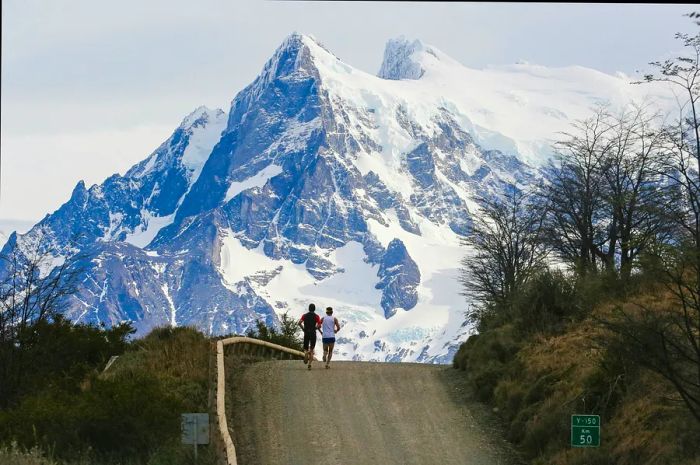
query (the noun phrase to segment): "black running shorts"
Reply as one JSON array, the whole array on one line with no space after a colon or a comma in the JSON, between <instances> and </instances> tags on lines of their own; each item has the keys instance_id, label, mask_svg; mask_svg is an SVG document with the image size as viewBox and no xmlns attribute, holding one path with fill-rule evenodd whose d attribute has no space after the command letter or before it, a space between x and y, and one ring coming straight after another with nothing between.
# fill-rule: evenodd
<instances>
[{"instance_id":1,"label":"black running shorts","mask_svg":"<svg viewBox=\"0 0 700 465\"><path fill-rule=\"evenodd\" d=\"M305 351L311 349L312 351L315 347L316 343L316 331L315 331L307 333L307 332L304 333L303 348Z\"/></svg>"}]
</instances>

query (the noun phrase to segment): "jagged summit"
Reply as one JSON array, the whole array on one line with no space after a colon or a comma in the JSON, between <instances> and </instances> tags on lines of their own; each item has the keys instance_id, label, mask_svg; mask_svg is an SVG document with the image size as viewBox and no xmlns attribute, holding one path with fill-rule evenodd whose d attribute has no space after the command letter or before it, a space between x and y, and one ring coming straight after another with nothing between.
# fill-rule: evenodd
<instances>
[{"instance_id":1,"label":"jagged summit","mask_svg":"<svg viewBox=\"0 0 700 465\"><path fill-rule=\"evenodd\" d=\"M331 57L338 60L330 51L311 35L302 34L295 32L284 39L273 55L265 65L260 75L256 81L267 82L272 79L297 73L308 75L317 73L314 64L314 60L318 58L326 58Z\"/></svg>"},{"instance_id":2,"label":"jagged summit","mask_svg":"<svg viewBox=\"0 0 700 465\"><path fill-rule=\"evenodd\" d=\"M219 108L211 109L204 105L201 105L194 110L183 119L179 127L182 128L188 128L198 124L200 125L205 124L209 121L225 114L225 112Z\"/></svg>"},{"instance_id":3,"label":"jagged summit","mask_svg":"<svg viewBox=\"0 0 700 465\"><path fill-rule=\"evenodd\" d=\"M288 36L277 49L281 49L298 44L302 46L304 45L308 46L310 45L319 47L323 50L330 55L334 55L325 45L312 34L306 34L300 33L295 31Z\"/></svg>"},{"instance_id":4,"label":"jagged summit","mask_svg":"<svg viewBox=\"0 0 700 465\"><path fill-rule=\"evenodd\" d=\"M535 159L543 156L549 138L589 112L594 95L627 102L632 94L642 89L621 79L576 68L556 69L526 65L479 70L466 68L432 46L402 37L388 42L379 77L345 64L311 36L295 33L285 39L264 66L259 76L233 98L229 114L204 107L196 108L153 153L122 176L115 175L89 188L79 182L68 202L25 234L11 237L3 250L6 254L39 233L47 236L53 264L67 261L80 275L78 291L64 305L66 316L78 322L114 324L132 320L141 334L158 325L194 325L211 334L243 333L259 319L274 325L287 310L293 315L310 302L336 307L346 329L338 343L339 357L370 360L447 362L470 330L464 316L458 271L464 251L459 238L469 233L476 198L499 195L509 183L528 186L536 172L519 158L528 150Z\"/></svg>"},{"instance_id":5,"label":"jagged summit","mask_svg":"<svg viewBox=\"0 0 700 465\"><path fill-rule=\"evenodd\" d=\"M388 41L385 48L383 60L378 75L381 79L398 80L409 79L416 80L421 78L424 74L426 70L426 61L435 60L440 61L440 55L444 55L432 46L429 46L417 39L412 41L403 36Z\"/></svg>"},{"instance_id":6,"label":"jagged summit","mask_svg":"<svg viewBox=\"0 0 700 465\"><path fill-rule=\"evenodd\" d=\"M389 40L386 45L383 60L378 75L382 79L398 80L405 79L420 79L425 71L419 62L415 61L413 57L415 52L424 50L424 44L418 40L410 41L403 36L398 38Z\"/></svg>"}]
</instances>

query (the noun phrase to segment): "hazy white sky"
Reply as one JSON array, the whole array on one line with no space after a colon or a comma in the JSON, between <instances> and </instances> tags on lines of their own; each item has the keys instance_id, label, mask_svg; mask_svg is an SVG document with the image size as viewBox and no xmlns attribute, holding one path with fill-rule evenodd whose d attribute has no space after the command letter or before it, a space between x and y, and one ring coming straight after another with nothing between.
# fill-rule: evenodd
<instances>
[{"instance_id":1,"label":"hazy white sky","mask_svg":"<svg viewBox=\"0 0 700 465\"><path fill-rule=\"evenodd\" d=\"M680 47L673 37L676 31L695 33L697 26L682 15L693 10L693 5L598 5L568 4L307 2L247 0L122 0L114 2L87 0L4 0L2 11L2 175L0 187L0 219L11 218L37 220L63 204L80 178L93 185L141 160L166 139L186 114L201 104L226 109L237 92L251 81L284 38L293 31L312 34L344 61L368 72L378 71L386 39L402 35L430 43L467 66L478 68L523 60L549 66L581 65L607 72L646 70L647 61L664 58Z\"/></svg>"}]
</instances>

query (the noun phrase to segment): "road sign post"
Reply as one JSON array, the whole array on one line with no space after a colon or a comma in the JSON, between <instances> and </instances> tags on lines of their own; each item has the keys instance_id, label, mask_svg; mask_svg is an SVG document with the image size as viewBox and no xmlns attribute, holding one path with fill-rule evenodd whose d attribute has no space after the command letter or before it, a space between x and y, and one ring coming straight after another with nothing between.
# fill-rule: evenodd
<instances>
[{"instance_id":1,"label":"road sign post","mask_svg":"<svg viewBox=\"0 0 700 465\"><path fill-rule=\"evenodd\" d=\"M573 414L571 417L571 447L600 447L600 431L601 423L599 415L581 415Z\"/></svg>"},{"instance_id":2,"label":"road sign post","mask_svg":"<svg viewBox=\"0 0 700 465\"><path fill-rule=\"evenodd\" d=\"M181 439L183 444L192 444L194 447L194 460L197 461L197 446L200 444L209 444L209 415L206 413L186 413L181 415Z\"/></svg>"}]
</instances>

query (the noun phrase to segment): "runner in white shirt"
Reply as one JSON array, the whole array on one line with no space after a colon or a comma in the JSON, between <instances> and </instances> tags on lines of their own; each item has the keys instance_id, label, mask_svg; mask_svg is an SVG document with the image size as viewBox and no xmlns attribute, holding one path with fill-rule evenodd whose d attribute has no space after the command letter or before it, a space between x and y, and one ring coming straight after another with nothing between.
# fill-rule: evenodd
<instances>
[{"instance_id":1,"label":"runner in white shirt","mask_svg":"<svg viewBox=\"0 0 700 465\"><path fill-rule=\"evenodd\" d=\"M326 315L321 320L322 339L323 347L323 361L327 363L325 366L328 370L329 367L335 342L335 334L341 329L337 318L332 316L333 310L331 307L326 307Z\"/></svg>"}]
</instances>

